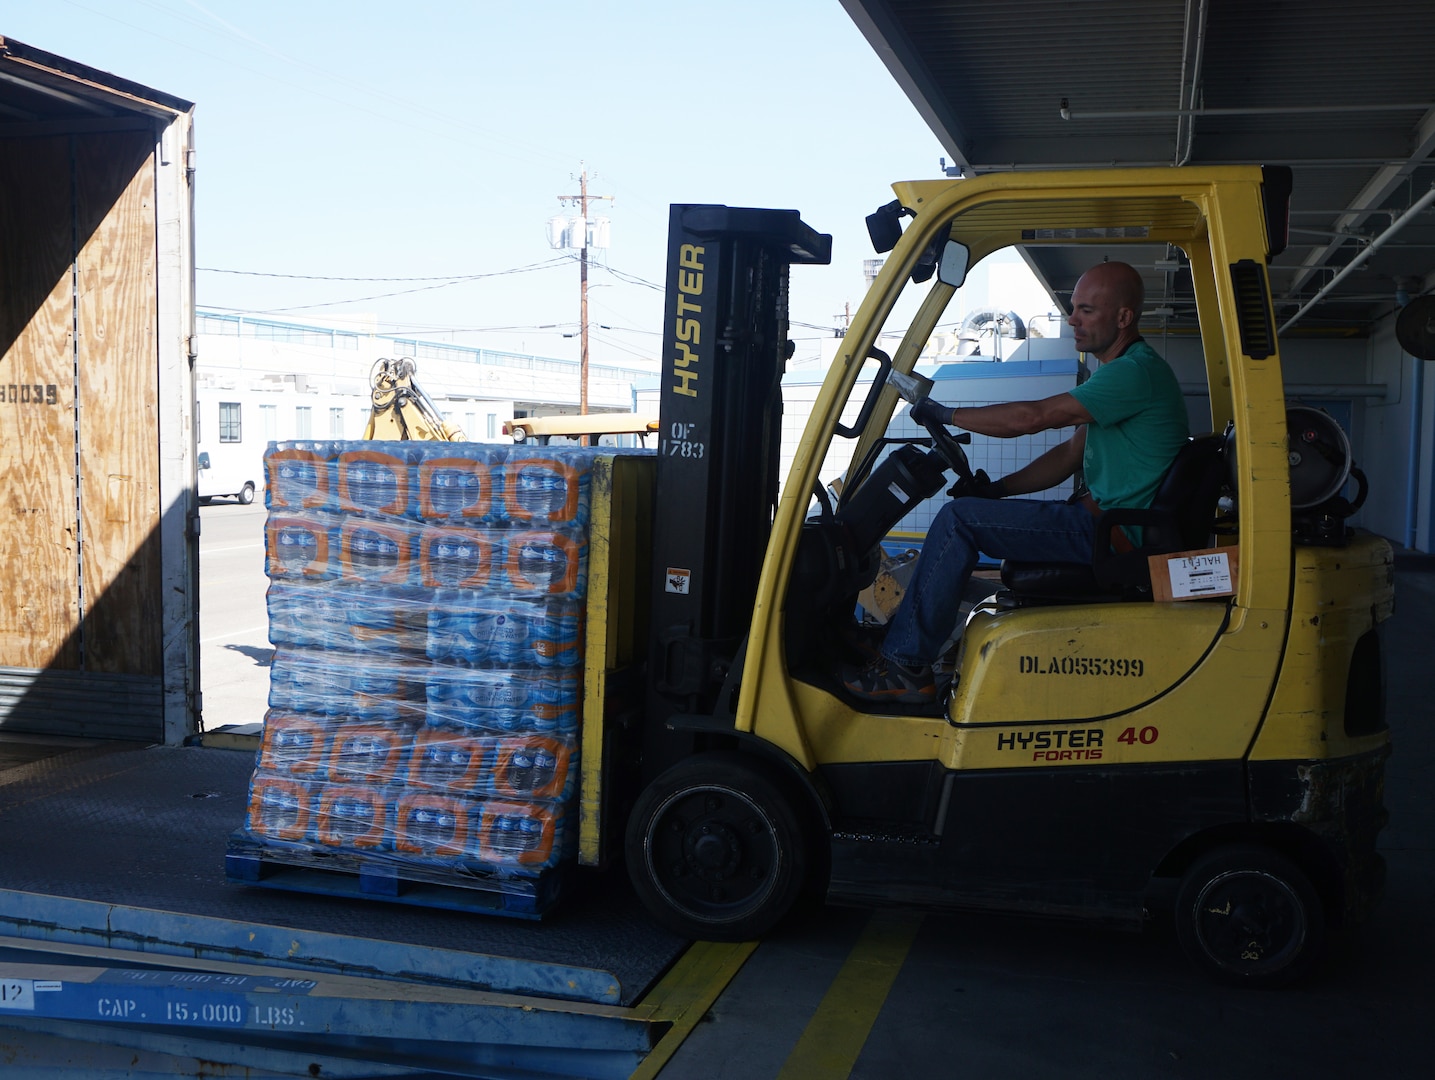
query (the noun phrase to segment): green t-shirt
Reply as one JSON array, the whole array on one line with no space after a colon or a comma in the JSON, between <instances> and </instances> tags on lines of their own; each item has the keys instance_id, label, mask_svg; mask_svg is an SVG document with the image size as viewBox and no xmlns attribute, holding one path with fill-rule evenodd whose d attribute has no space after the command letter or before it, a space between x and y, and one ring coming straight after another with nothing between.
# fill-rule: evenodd
<instances>
[{"instance_id":1,"label":"green t-shirt","mask_svg":"<svg viewBox=\"0 0 1435 1080\"><path fill-rule=\"evenodd\" d=\"M1171 367L1144 340L1138 339L1118 357L1100 365L1088 380L1070 392L1094 418L1087 428L1083 463L1084 477L1092 496L1101 507L1147 508L1177 451L1189 436L1187 414L1182 393Z\"/></svg>"}]
</instances>

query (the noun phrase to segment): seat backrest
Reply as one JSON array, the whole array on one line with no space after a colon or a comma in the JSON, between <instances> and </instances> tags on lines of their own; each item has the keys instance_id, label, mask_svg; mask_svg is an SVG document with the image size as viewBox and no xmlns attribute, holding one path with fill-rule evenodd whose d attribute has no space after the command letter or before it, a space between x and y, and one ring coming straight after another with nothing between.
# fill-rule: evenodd
<instances>
[{"instance_id":1,"label":"seat backrest","mask_svg":"<svg viewBox=\"0 0 1435 1080\"><path fill-rule=\"evenodd\" d=\"M1044 563L1007 560L1002 563L1002 582L1010 590L1005 607L1031 603L1150 598L1149 555L1208 548L1222 488L1226 481L1225 436L1207 433L1184 442L1164 475L1151 504L1146 510L1112 510L1102 518L1120 516L1142 528L1142 547L1130 552L1103 551L1099 540L1091 563Z\"/></svg>"},{"instance_id":2,"label":"seat backrest","mask_svg":"<svg viewBox=\"0 0 1435 1080\"><path fill-rule=\"evenodd\" d=\"M1146 528L1142 547L1168 551L1200 549L1208 546L1217 505L1225 477L1224 450L1226 441L1224 435L1212 433L1196 436L1181 446L1161 482L1149 508L1158 513L1158 519Z\"/></svg>"}]
</instances>

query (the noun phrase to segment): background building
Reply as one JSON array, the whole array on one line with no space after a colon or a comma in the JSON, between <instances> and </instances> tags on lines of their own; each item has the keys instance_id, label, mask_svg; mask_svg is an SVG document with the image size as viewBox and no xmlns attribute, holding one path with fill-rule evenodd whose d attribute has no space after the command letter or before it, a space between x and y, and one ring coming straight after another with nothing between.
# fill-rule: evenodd
<instances>
[{"instance_id":1,"label":"background building","mask_svg":"<svg viewBox=\"0 0 1435 1080\"><path fill-rule=\"evenodd\" d=\"M200 469L200 497L240 494L248 483L261 492L261 458L268 441L298 439L360 439L370 414L370 371L381 358L412 357L417 363L419 384L449 421L460 426L472 442L508 442L502 426L508 419L532 415L576 414L579 410L580 380L579 362L383 334L361 323L306 323L200 310L197 314L196 419L199 453L208 456L209 467ZM589 412L629 412L635 409L637 381L652 374L649 369L593 364L589 373Z\"/></svg>"}]
</instances>

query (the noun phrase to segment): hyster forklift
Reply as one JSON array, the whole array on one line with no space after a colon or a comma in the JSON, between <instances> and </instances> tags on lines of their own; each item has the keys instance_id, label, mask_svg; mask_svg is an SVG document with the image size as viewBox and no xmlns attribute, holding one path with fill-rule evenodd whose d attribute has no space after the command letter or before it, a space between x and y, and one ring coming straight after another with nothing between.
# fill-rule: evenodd
<instances>
[{"instance_id":1,"label":"hyster forklift","mask_svg":"<svg viewBox=\"0 0 1435 1080\"><path fill-rule=\"evenodd\" d=\"M1291 174L1286 169L1225 167L1017 174L903 183L868 223L877 250L889 252L824 381L785 484L778 477L790 266L830 260L830 241L790 212L690 205L671 208L659 439L650 521L595 540L595 570L625 545L651 559L651 596L607 594L623 613L589 611L589 649L606 634L609 661L590 655L580 862L603 863L621 828L628 870L643 901L668 927L693 938L739 940L763 934L805 899L950 907L1094 920L1135 929L1165 917L1198 967L1243 984L1282 984L1310 970L1329 932L1364 917L1381 892L1382 777L1388 750L1379 625L1393 610L1393 554L1386 541L1348 526L1349 444L1325 414L1308 410L1289 426L1266 262L1284 247ZM875 577L888 531L923 500L961 493L973 478L961 438L939 427L916 439L888 434L894 414L926 389L912 368L970 267L1005 246L1084 245L1179 248L1190 268L1209 392L1210 428L1180 452L1149 511L1108 511L1089 564L1012 565L961 627L951 691L934 708L879 711L846 695L837 671L852 658L857 596ZM926 292L892 356L876 345L907 286ZM1142 547L1118 554L1102 541L1118 523L1144 526ZM612 626L633 642L633 679L613 665Z\"/></svg>"}]
</instances>

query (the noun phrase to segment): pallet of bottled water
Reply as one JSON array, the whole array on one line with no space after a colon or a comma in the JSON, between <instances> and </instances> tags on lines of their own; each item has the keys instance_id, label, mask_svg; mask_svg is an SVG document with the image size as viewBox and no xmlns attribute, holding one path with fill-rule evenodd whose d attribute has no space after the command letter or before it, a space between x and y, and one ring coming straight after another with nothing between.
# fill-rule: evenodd
<instances>
[{"instance_id":1,"label":"pallet of bottled water","mask_svg":"<svg viewBox=\"0 0 1435 1080\"><path fill-rule=\"evenodd\" d=\"M267 713L244 825L230 840L226 871L231 881L538 917L558 896L561 870L574 852L591 469L598 450L455 443L307 442L272 443L266 455L266 562L270 639L275 648Z\"/></svg>"}]
</instances>

